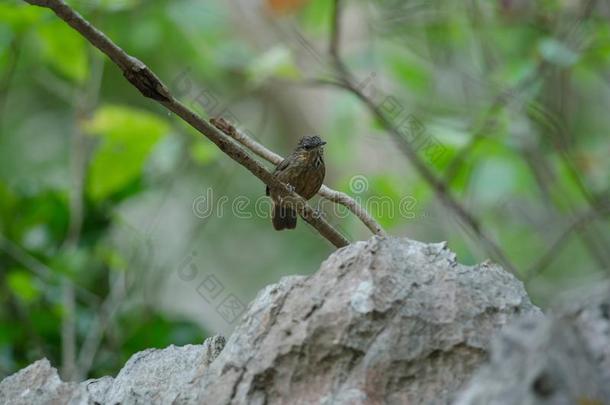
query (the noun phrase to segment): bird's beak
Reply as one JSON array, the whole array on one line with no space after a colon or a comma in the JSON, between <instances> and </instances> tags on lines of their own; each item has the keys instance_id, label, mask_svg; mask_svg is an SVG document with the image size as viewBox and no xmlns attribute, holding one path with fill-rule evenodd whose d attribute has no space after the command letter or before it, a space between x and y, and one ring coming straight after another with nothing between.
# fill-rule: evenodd
<instances>
[{"instance_id":1,"label":"bird's beak","mask_svg":"<svg viewBox=\"0 0 610 405\"><path fill-rule=\"evenodd\" d=\"M321 146L326 145L327 142L325 141L320 141L322 142L318 145Z\"/></svg>"}]
</instances>

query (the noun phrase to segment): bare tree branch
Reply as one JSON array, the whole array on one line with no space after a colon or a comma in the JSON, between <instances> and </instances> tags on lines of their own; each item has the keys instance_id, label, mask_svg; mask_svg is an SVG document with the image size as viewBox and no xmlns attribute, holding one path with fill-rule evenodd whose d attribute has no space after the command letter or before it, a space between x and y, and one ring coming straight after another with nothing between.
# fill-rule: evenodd
<instances>
[{"instance_id":1,"label":"bare tree branch","mask_svg":"<svg viewBox=\"0 0 610 405\"><path fill-rule=\"evenodd\" d=\"M117 273L116 279L112 284L110 291L100 307L95 318L89 328L86 336L80 350L78 358L78 380L82 379L87 375L91 368L100 345L102 342L106 329L120 307L124 300L128 289L124 270Z\"/></svg>"},{"instance_id":2,"label":"bare tree branch","mask_svg":"<svg viewBox=\"0 0 610 405\"><path fill-rule=\"evenodd\" d=\"M224 153L247 169L265 184L276 189L282 198L289 197L295 204L299 214L323 236L338 248L349 245L349 241L326 221L301 197L279 181L256 160L251 157L246 150L235 141L196 114L172 96L169 90L153 72L142 62L126 53L106 36L65 3L61 0L23 0L28 3L48 8L54 11L56 15L77 31L93 45L109 57L122 71L125 78L145 96L157 101L195 128L220 148Z\"/></svg>"},{"instance_id":3,"label":"bare tree branch","mask_svg":"<svg viewBox=\"0 0 610 405\"><path fill-rule=\"evenodd\" d=\"M445 169L445 179L446 184L451 185L458 175L470 155L482 141L488 137L488 134L494 123L496 114L511 101L519 97L519 93L532 85L540 76L544 74L549 65L543 60L536 68L535 71L511 88L503 91L496 95L491 104L487 109L481 124L478 129L472 128L473 134L466 145L457 152Z\"/></svg>"},{"instance_id":4,"label":"bare tree branch","mask_svg":"<svg viewBox=\"0 0 610 405\"><path fill-rule=\"evenodd\" d=\"M453 197L447 185L442 179L438 178L419 156L414 148L387 117L375 102L366 96L361 89L355 84L354 77L340 58L338 47L339 41L341 4L340 0L335 0L333 14L331 30L331 45L332 55L341 83L339 87L344 88L360 99L373 115L392 136L399 149L408 159L421 177L428 183L445 206L457 214L459 218L474 234L483 244L485 249L494 259L499 261L506 269L516 274L516 268L503 251L486 233L477 219Z\"/></svg>"},{"instance_id":5,"label":"bare tree branch","mask_svg":"<svg viewBox=\"0 0 610 405\"><path fill-rule=\"evenodd\" d=\"M345 206L365 224L369 230L375 234L382 236L388 236L380 224L355 200L345 193L331 189L323 184L318 193L322 197L332 202ZM281 164L283 158L256 141L222 118L209 120L209 121L219 129L239 142L257 155L275 165Z\"/></svg>"},{"instance_id":6,"label":"bare tree branch","mask_svg":"<svg viewBox=\"0 0 610 405\"><path fill-rule=\"evenodd\" d=\"M341 0L333 0L334 4L332 12L331 34L329 48L329 52L331 56L335 62L341 61L339 52L340 48L340 41L341 27L340 22Z\"/></svg>"},{"instance_id":7,"label":"bare tree branch","mask_svg":"<svg viewBox=\"0 0 610 405\"><path fill-rule=\"evenodd\" d=\"M567 242L574 231L582 231L591 223L601 217L599 216L610 212L610 203L607 206L603 207L592 208L586 212L575 218L572 222L554 242L544 255L541 256L537 261L526 273L526 281L530 280L542 273L552 262L558 255L563 247Z\"/></svg>"}]
</instances>

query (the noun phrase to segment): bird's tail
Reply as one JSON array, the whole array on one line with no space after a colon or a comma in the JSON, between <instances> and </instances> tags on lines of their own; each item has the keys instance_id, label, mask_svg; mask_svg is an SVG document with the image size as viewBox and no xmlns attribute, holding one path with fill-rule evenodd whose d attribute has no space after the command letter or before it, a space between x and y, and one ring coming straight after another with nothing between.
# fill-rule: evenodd
<instances>
[{"instance_id":1,"label":"bird's tail","mask_svg":"<svg viewBox=\"0 0 610 405\"><path fill-rule=\"evenodd\" d=\"M275 230L292 229L296 228L297 218L297 213L293 208L280 205L281 204L275 204L272 216L272 222Z\"/></svg>"}]
</instances>

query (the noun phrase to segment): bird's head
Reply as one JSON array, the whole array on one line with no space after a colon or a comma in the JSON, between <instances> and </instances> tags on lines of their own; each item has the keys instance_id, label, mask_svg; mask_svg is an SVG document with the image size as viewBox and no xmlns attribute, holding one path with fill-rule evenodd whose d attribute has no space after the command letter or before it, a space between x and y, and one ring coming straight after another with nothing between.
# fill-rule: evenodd
<instances>
[{"instance_id":1,"label":"bird's head","mask_svg":"<svg viewBox=\"0 0 610 405\"><path fill-rule=\"evenodd\" d=\"M323 146L327 143L318 136L307 136L302 138L301 138L298 144L297 149L307 151L311 151L320 149L321 150Z\"/></svg>"}]
</instances>

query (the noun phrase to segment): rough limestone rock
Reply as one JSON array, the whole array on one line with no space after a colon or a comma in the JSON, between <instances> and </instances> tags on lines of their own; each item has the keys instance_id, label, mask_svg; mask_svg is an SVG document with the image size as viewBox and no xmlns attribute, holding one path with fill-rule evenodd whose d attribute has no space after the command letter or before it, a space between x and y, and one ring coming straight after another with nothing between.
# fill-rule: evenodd
<instances>
[{"instance_id":1,"label":"rough limestone rock","mask_svg":"<svg viewBox=\"0 0 610 405\"><path fill-rule=\"evenodd\" d=\"M224 346L224 337L218 336L206 340L203 345L171 346L163 350L155 349L149 349L138 353L132 356L105 392L99 390L96 396L91 395L94 401L103 404L167 404L187 402L191 399L187 384L202 375L204 371L220 352ZM94 380L87 383L87 389L91 392L91 386L102 383L107 386L107 381Z\"/></svg>"},{"instance_id":2,"label":"rough limestone rock","mask_svg":"<svg viewBox=\"0 0 610 405\"><path fill-rule=\"evenodd\" d=\"M4 379L0 384L0 404L22 405L39 404L57 405L62 404L86 404L88 399L86 392L80 384L76 383L66 383L61 381L56 369L52 367L47 359L41 359L16 373Z\"/></svg>"},{"instance_id":3,"label":"rough limestone rock","mask_svg":"<svg viewBox=\"0 0 610 405\"><path fill-rule=\"evenodd\" d=\"M405 239L375 238L365 242L359 242L342 249L329 257L312 277L287 277L263 290L255 300L220 355L201 378L192 382L192 391L198 392L195 403L224 404L280 404L289 402L300 404L387 404L447 403L485 358L491 335L520 314L540 314L539 310L531 304L521 283L497 265L485 264L470 267L459 264L445 243L427 244Z\"/></svg>"},{"instance_id":4,"label":"rough limestone rock","mask_svg":"<svg viewBox=\"0 0 610 405\"><path fill-rule=\"evenodd\" d=\"M449 403L486 357L491 336L506 324L523 314L541 317L540 311L531 304L521 283L497 265L486 263L475 266L460 265L444 243L426 244L405 239L375 237L368 241L356 243L337 251L324 262L317 273L309 277L289 276L262 290L252 303L224 348L220 339L199 345L145 351L134 355L115 378L107 377L78 384L62 382L45 359L0 382L0 403L39 403L20 399L49 398L48 403L103 404L273 404L442 404Z\"/></svg>"},{"instance_id":5,"label":"rough limestone rock","mask_svg":"<svg viewBox=\"0 0 610 405\"><path fill-rule=\"evenodd\" d=\"M456 405L531 405L535 404L564 405L595 405L610 404L610 286L604 284L597 292L583 291L568 305L562 305L552 316L542 319L523 319L510 326L493 341L490 362L479 370L460 395Z\"/></svg>"},{"instance_id":6,"label":"rough limestone rock","mask_svg":"<svg viewBox=\"0 0 610 405\"><path fill-rule=\"evenodd\" d=\"M72 404L76 405L95 404L168 404L175 400L177 403L189 401L189 392L184 388L190 381L198 377L203 371L218 355L224 346L224 337L216 336L205 340L203 345L189 345L181 347L171 346L163 350L149 349L133 355L116 378L108 377L93 379L80 383L66 383L61 381L55 368L45 359L40 360L15 374L4 379L0 384L0 404L22 405L39 404Z\"/></svg>"}]
</instances>

